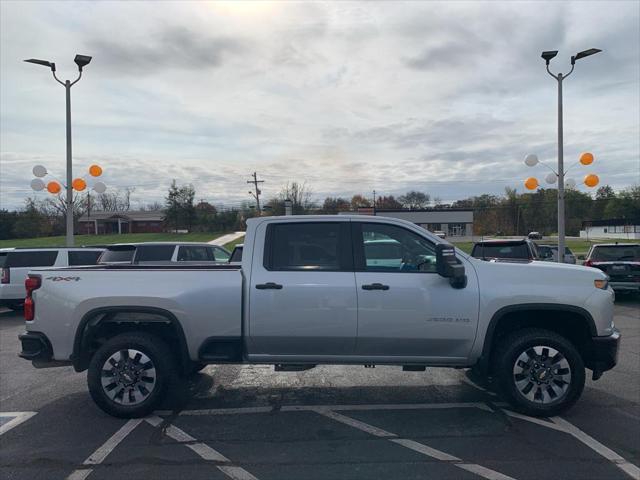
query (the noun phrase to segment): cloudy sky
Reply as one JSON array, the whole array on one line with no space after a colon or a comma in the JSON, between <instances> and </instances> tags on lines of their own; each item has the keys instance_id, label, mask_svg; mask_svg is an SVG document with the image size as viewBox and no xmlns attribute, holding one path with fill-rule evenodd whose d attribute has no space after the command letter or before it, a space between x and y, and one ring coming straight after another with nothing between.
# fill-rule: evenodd
<instances>
[{"instance_id":1,"label":"cloudy sky","mask_svg":"<svg viewBox=\"0 0 640 480\"><path fill-rule=\"evenodd\" d=\"M102 164L109 188L135 187L134 202L162 201L171 179L195 185L197 198L232 206L249 199L247 180L254 170L266 180L263 191L269 197L288 181L306 182L318 200L328 195L396 194L415 188L449 201L484 192L501 194L508 185L522 190L522 179L532 174L544 179L544 168L528 169L521 160L532 151L551 163L556 157L556 83L545 71L540 51L559 50L551 70L567 72L571 54L595 46L605 52L577 62L575 73L565 81L565 159L572 164L583 151L593 151L597 162L590 168L574 167L576 180L591 172L618 190L640 181L640 3L636 1L574 2L247 2L16 2L0 1L1 35L0 80L0 208L20 207L28 194L33 164L42 164L62 178L65 164L64 90L45 68L21 62L32 57L55 61L61 78L75 78L74 54L94 56L81 81L72 88L74 170L81 176L92 162Z\"/></svg>"}]
</instances>

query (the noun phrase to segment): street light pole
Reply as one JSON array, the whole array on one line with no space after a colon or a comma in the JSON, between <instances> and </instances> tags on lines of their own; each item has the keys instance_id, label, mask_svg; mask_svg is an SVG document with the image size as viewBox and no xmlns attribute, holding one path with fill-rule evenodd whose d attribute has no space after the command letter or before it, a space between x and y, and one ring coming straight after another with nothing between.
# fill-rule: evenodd
<instances>
[{"instance_id":1,"label":"street light pole","mask_svg":"<svg viewBox=\"0 0 640 480\"><path fill-rule=\"evenodd\" d=\"M66 182L67 186L66 191L66 244L69 248L74 245L74 230L73 207L73 188L71 188L73 180L72 169L72 148L71 125L71 101L70 97L71 91L71 84L69 80L65 80L66 100Z\"/></svg>"},{"instance_id":2,"label":"street light pole","mask_svg":"<svg viewBox=\"0 0 640 480\"><path fill-rule=\"evenodd\" d=\"M81 79L83 67L90 63L92 56L76 55L74 61L77 65L79 70L79 75L72 83L68 80L62 82L56 75L56 70L55 63L43 60L35 59L28 59L23 61L44 66L51 68L54 79L59 83L65 87L66 99L66 198L65 202L66 210L66 244L69 248L74 245L74 229L73 206L73 195L72 154L71 119L71 98L70 100L71 87Z\"/></svg>"},{"instance_id":3,"label":"street light pole","mask_svg":"<svg viewBox=\"0 0 640 480\"><path fill-rule=\"evenodd\" d=\"M565 187L563 149L563 80L567 78L574 70L576 60L602 51L598 49L593 48L580 52L571 58L571 69L565 76L561 73L555 75L550 71L549 66L551 59L557 55L558 51L543 51L541 56L546 62L546 69L549 75L556 79L558 86L558 117L557 121L558 129L558 144L557 148L558 154L558 169L557 173L558 181L558 192L557 196L558 210L558 254L557 259L558 263L564 263L565 241Z\"/></svg>"},{"instance_id":4,"label":"street light pole","mask_svg":"<svg viewBox=\"0 0 640 480\"><path fill-rule=\"evenodd\" d=\"M565 242L565 207L564 174L563 141L563 105L562 88L563 76L560 72L557 77L558 89L558 191L557 198L558 208L557 217L558 231L558 251L557 260L560 264L564 262Z\"/></svg>"}]
</instances>

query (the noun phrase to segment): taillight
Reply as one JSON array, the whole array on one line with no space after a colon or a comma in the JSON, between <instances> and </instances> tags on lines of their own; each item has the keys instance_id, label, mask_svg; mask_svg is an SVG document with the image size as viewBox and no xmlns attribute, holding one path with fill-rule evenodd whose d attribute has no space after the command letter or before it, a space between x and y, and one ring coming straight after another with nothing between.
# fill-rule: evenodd
<instances>
[{"instance_id":1,"label":"taillight","mask_svg":"<svg viewBox=\"0 0 640 480\"><path fill-rule=\"evenodd\" d=\"M586 260L583 264L583 266L586 266L591 267L592 265L592 261L590 260Z\"/></svg>"},{"instance_id":2,"label":"taillight","mask_svg":"<svg viewBox=\"0 0 640 480\"><path fill-rule=\"evenodd\" d=\"M1 268L0 284L9 284L10 282L10 269L8 268Z\"/></svg>"},{"instance_id":3,"label":"taillight","mask_svg":"<svg viewBox=\"0 0 640 480\"><path fill-rule=\"evenodd\" d=\"M32 296L33 291L37 290L41 285L41 276L29 276L25 281L26 296L24 304L24 316L25 320L30 321L34 320L35 314L35 303Z\"/></svg>"}]
</instances>

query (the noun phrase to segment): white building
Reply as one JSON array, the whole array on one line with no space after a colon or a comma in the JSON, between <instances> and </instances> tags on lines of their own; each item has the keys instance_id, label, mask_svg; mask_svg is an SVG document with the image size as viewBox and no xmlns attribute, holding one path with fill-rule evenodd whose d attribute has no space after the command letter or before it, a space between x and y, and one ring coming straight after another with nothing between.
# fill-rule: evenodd
<instances>
[{"instance_id":1,"label":"white building","mask_svg":"<svg viewBox=\"0 0 640 480\"><path fill-rule=\"evenodd\" d=\"M633 220L621 219L611 219L609 220L599 220L583 222L583 228L580 232L580 238L591 239L640 239L640 219Z\"/></svg>"}]
</instances>

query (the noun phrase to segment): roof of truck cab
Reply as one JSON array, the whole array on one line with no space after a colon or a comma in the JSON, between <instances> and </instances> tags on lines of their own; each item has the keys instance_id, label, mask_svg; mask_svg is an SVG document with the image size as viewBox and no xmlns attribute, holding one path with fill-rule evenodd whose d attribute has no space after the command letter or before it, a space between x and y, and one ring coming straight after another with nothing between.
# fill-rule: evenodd
<instances>
[{"instance_id":1,"label":"roof of truck cab","mask_svg":"<svg viewBox=\"0 0 640 480\"><path fill-rule=\"evenodd\" d=\"M107 248L117 246L117 247L126 246L130 246L134 247L141 246L164 245L169 246L197 246L222 247L219 245L212 244L205 242L186 242L178 241L180 242L163 241L155 241L153 242L140 242L118 243L113 244L105 246Z\"/></svg>"}]
</instances>

